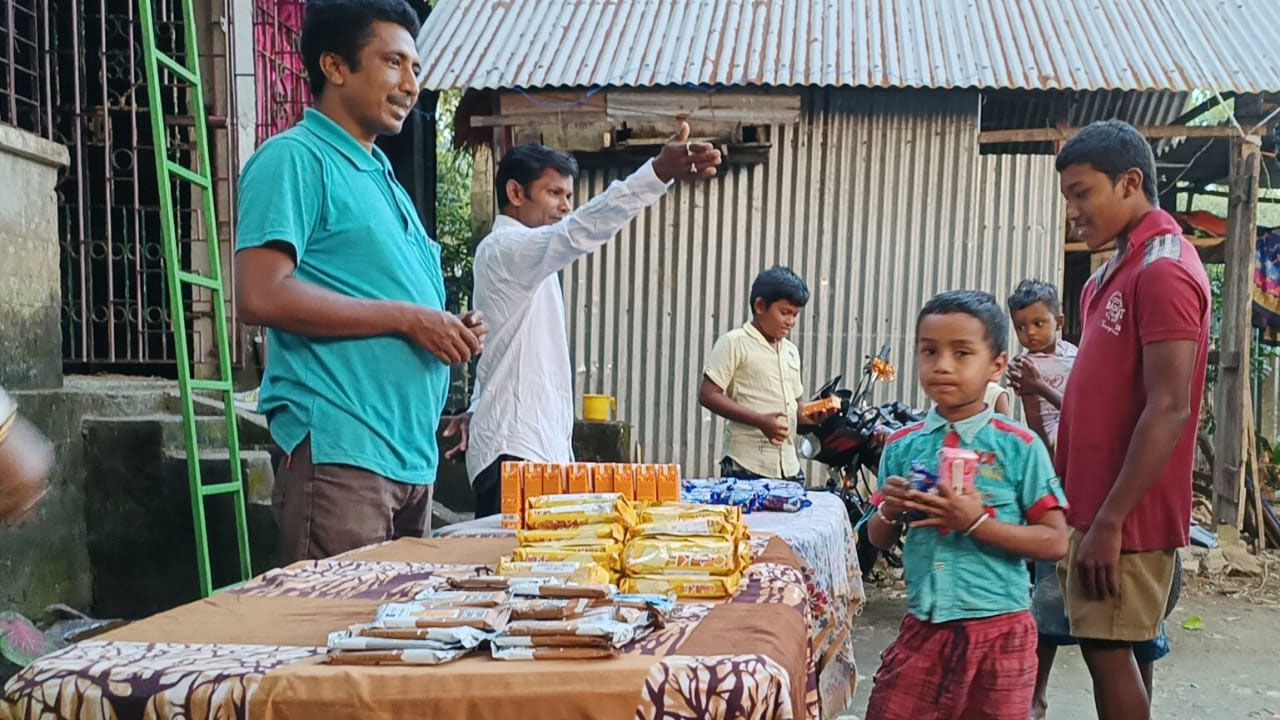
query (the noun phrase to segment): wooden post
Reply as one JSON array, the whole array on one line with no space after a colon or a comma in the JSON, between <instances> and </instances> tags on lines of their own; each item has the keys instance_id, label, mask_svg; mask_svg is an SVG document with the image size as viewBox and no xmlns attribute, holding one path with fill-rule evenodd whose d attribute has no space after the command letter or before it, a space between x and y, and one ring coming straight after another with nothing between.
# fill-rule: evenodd
<instances>
[{"instance_id":1,"label":"wooden post","mask_svg":"<svg viewBox=\"0 0 1280 720\"><path fill-rule=\"evenodd\" d=\"M1250 329L1251 293L1255 260L1260 142L1256 136L1232 138L1230 189L1228 209L1228 233L1224 249L1225 269L1221 309L1222 313L1218 376L1214 405L1215 418L1214 523L1238 527L1242 519L1242 509L1246 441L1245 406L1251 401L1247 394L1251 339Z\"/></svg>"}]
</instances>

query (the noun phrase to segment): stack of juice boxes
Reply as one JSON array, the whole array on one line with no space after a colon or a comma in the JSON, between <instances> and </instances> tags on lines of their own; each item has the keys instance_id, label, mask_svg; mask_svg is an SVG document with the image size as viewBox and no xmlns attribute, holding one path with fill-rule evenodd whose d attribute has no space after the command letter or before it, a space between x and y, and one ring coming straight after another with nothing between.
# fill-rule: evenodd
<instances>
[{"instance_id":1,"label":"stack of juice boxes","mask_svg":"<svg viewBox=\"0 0 1280 720\"><path fill-rule=\"evenodd\" d=\"M529 527L525 515L530 499L541 496L616 493L629 503L650 503L680 500L681 479L679 465L670 464L588 463L558 464L523 462L504 462L501 471L501 519L503 528L522 529Z\"/></svg>"}]
</instances>

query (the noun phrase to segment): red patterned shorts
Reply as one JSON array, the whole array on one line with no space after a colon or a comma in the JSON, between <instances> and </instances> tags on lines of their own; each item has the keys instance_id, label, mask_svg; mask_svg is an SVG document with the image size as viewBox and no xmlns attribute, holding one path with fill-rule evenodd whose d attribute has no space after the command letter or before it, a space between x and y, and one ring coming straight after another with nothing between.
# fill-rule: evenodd
<instances>
[{"instance_id":1,"label":"red patterned shorts","mask_svg":"<svg viewBox=\"0 0 1280 720\"><path fill-rule=\"evenodd\" d=\"M1037 663L1037 630L1030 613L1023 611L987 618L931 624L908 614L903 619L898 637L881 655L882 664L876 674L866 715L866 720L1026 720L1030 713Z\"/></svg>"}]
</instances>

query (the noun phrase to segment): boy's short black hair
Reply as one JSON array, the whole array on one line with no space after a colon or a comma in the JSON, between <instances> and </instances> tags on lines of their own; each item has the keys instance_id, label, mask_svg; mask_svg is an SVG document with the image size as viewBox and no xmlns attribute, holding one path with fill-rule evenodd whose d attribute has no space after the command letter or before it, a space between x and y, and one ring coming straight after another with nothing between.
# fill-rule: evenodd
<instances>
[{"instance_id":1,"label":"boy's short black hair","mask_svg":"<svg viewBox=\"0 0 1280 720\"><path fill-rule=\"evenodd\" d=\"M500 162L495 179L495 187L497 195L498 210L503 212L509 204L506 187L509 180L514 180L527 191L532 182L541 176L549 168L566 177L576 179L579 174L579 167L575 158L567 153L551 149L543 145L531 143L517 146L506 153Z\"/></svg>"},{"instance_id":2,"label":"boy's short black hair","mask_svg":"<svg viewBox=\"0 0 1280 720\"><path fill-rule=\"evenodd\" d=\"M926 316L962 313L974 317L983 323L985 330L985 338L991 347L994 357L1007 350L1008 328L1007 317L994 296L988 293L974 290L954 290L938 294L928 301L918 315L916 327L917 336L922 321Z\"/></svg>"},{"instance_id":3,"label":"boy's short black hair","mask_svg":"<svg viewBox=\"0 0 1280 720\"><path fill-rule=\"evenodd\" d=\"M1142 172L1143 178L1143 191L1149 201L1158 207L1157 180L1153 151L1147 140L1130 124L1116 119L1091 123L1067 142L1057 156L1055 164L1056 170L1060 173L1071 165L1085 164L1106 175L1115 183L1123 173L1134 168Z\"/></svg>"},{"instance_id":4,"label":"boy's short black hair","mask_svg":"<svg viewBox=\"0 0 1280 720\"><path fill-rule=\"evenodd\" d=\"M1061 306L1057 290L1055 286L1049 283L1035 279L1029 279L1021 281L1007 300L1007 305L1010 313L1025 309L1038 302L1043 303L1051 314L1056 315L1060 314Z\"/></svg>"},{"instance_id":5,"label":"boy's short black hair","mask_svg":"<svg viewBox=\"0 0 1280 720\"><path fill-rule=\"evenodd\" d=\"M757 299L763 300L766 308L780 300L785 300L798 307L806 306L809 298L809 291L803 280L787 267L775 266L759 273L752 284L749 303L753 310Z\"/></svg>"},{"instance_id":6,"label":"boy's short black hair","mask_svg":"<svg viewBox=\"0 0 1280 720\"><path fill-rule=\"evenodd\" d=\"M314 98L320 98L327 82L319 61L324 53L333 53L342 58L353 71L359 71L359 53L368 41L370 28L376 20L402 25L416 40L420 27L417 14L406 0L310 0L307 4L299 44L299 50L307 73L310 92Z\"/></svg>"}]
</instances>

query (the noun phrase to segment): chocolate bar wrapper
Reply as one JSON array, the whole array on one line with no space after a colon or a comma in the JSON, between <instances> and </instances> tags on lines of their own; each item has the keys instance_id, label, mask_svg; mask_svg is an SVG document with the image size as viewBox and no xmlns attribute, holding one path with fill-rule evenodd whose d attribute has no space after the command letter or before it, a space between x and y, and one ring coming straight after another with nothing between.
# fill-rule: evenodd
<instances>
[{"instance_id":1,"label":"chocolate bar wrapper","mask_svg":"<svg viewBox=\"0 0 1280 720\"><path fill-rule=\"evenodd\" d=\"M511 620L554 620L565 619L581 615L590 607L591 600L587 598L517 598L511 601Z\"/></svg>"},{"instance_id":2,"label":"chocolate bar wrapper","mask_svg":"<svg viewBox=\"0 0 1280 720\"><path fill-rule=\"evenodd\" d=\"M493 646L491 650L493 659L504 660L558 660L581 659L601 659L613 657L616 652L611 648L573 647L507 647Z\"/></svg>"},{"instance_id":3,"label":"chocolate bar wrapper","mask_svg":"<svg viewBox=\"0 0 1280 720\"><path fill-rule=\"evenodd\" d=\"M569 635L523 636L503 636L494 637L491 643L497 647L602 647L606 648L610 647L608 638L600 637Z\"/></svg>"},{"instance_id":4,"label":"chocolate bar wrapper","mask_svg":"<svg viewBox=\"0 0 1280 720\"><path fill-rule=\"evenodd\" d=\"M545 583L531 583L527 585L513 584L511 588L514 596L521 597L571 598L604 599L609 598L616 594L616 587L612 584L581 584L549 582Z\"/></svg>"},{"instance_id":5,"label":"chocolate bar wrapper","mask_svg":"<svg viewBox=\"0 0 1280 720\"><path fill-rule=\"evenodd\" d=\"M510 598L508 593L502 590L476 591L431 589L418 593L414 598L415 602L429 608L442 607L497 607L506 603Z\"/></svg>"},{"instance_id":6,"label":"chocolate bar wrapper","mask_svg":"<svg viewBox=\"0 0 1280 720\"><path fill-rule=\"evenodd\" d=\"M509 608L431 608L418 603L387 603L377 609L372 625L381 628L468 627L491 632L501 631L509 618Z\"/></svg>"},{"instance_id":7,"label":"chocolate bar wrapper","mask_svg":"<svg viewBox=\"0 0 1280 720\"><path fill-rule=\"evenodd\" d=\"M354 635L345 630L329 634L327 646L329 650L354 651L410 649L453 650L466 648L456 643L443 642L434 640L404 639L369 637Z\"/></svg>"},{"instance_id":8,"label":"chocolate bar wrapper","mask_svg":"<svg viewBox=\"0 0 1280 720\"><path fill-rule=\"evenodd\" d=\"M493 634L467 626L449 627L416 628L380 628L367 624L351 625L347 630L331 634L330 639L344 632L353 637L431 642L446 646L475 647Z\"/></svg>"},{"instance_id":9,"label":"chocolate bar wrapper","mask_svg":"<svg viewBox=\"0 0 1280 720\"><path fill-rule=\"evenodd\" d=\"M438 650L421 648L413 649L355 651L334 651L326 655L325 662L334 665L437 665L455 660L469 653L470 649Z\"/></svg>"},{"instance_id":10,"label":"chocolate bar wrapper","mask_svg":"<svg viewBox=\"0 0 1280 720\"><path fill-rule=\"evenodd\" d=\"M622 647L636 638L638 629L635 625L612 618L607 615L587 616L589 617L550 621L530 620L509 623L503 635L510 636L560 635L570 635L606 638L613 647Z\"/></svg>"}]
</instances>

